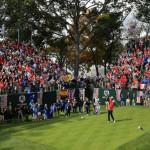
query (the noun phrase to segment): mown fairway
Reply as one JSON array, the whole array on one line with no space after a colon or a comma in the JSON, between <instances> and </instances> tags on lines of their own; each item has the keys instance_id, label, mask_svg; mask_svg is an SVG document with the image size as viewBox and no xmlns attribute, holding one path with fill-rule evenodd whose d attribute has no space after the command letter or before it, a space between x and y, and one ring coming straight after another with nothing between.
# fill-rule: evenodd
<instances>
[{"instance_id":1,"label":"mown fairway","mask_svg":"<svg viewBox=\"0 0 150 150\"><path fill-rule=\"evenodd\" d=\"M84 114L78 114L72 115L69 119L63 116L56 118L50 120L32 123L33 122L27 123L16 124L16 123L0 125L0 150L116 150L114 149L121 150L136 150L134 149L143 150L149 150L150 148L150 108L139 106L134 107L119 107L114 109L114 115L116 123L112 122L108 124L107 119L107 112L103 106L101 115L93 115L91 112L91 116L87 116ZM138 127L139 125L144 128L144 131L139 130ZM82 121L81 116L85 117Z\"/></svg>"}]
</instances>

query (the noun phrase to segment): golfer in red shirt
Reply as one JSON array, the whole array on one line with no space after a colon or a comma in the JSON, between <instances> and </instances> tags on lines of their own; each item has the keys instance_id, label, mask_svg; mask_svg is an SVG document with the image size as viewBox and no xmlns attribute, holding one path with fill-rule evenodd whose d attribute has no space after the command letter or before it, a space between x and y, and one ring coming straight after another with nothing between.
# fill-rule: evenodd
<instances>
[{"instance_id":1,"label":"golfer in red shirt","mask_svg":"<svg viewBox=\"0 0 150 150\"><path fill-rule=\"evenodd\" d=\"M110 97L109 100L109 104L110 102L108 109L108 123L110 123L110 114L111 116L111 117L114 123L115 123L115 121L113 115L113 108L115 100L114 101L113 97Z\"/></svg>"}]
</instances>

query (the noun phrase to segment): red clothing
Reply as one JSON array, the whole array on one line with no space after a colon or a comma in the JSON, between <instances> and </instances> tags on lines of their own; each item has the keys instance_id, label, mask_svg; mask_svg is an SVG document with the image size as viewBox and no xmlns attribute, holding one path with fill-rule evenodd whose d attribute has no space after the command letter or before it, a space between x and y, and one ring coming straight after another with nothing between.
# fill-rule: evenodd
<instances>
[{"instance_id":1,"label":"red clothing","mask_svg":"<svg viewBox=\"0 0 150 150\"><path fill-rule=\"evenodd\" d=\"M110 104L108 108L110 109L108 110L113 110L114 102L113 103L110 97L109 100Z\"/></svg>"}]
</instances>

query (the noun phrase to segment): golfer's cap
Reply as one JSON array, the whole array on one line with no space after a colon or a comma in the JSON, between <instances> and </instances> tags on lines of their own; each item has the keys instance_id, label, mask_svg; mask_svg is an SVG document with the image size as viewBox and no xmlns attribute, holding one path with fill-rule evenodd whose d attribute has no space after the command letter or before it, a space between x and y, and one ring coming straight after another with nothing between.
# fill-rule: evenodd
<instances>
[{"instance_id":1,"label":"golfer's cap","mask_svg":"<svg viewBox=\"0 0 150 150\"><path fill-rule=\"evenodd\" d=\"M112 99L113 99L113 96L109 97Z\"/></svg>"}]
</instances>

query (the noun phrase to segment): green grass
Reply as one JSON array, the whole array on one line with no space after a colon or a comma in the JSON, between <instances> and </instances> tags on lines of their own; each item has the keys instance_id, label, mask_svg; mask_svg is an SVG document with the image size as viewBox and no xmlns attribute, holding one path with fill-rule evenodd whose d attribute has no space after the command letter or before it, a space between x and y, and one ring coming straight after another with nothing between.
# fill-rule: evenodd
<instances>
[{"instance_id":1,"label":"green grass","mask_svg":"<svg viewBox=\"0 0 150 150\"><path fill-rule=\"evenodd\" d=\"M0 125L0 150L35 150L33 149L40 150L150 150L150 145L149 141L150 137L150 109L146 107L137 106L135 107L122 107L114 109L114 116L116 120L116 124L112 122L108 124L107 119L107 112L103 106L101 115L96 115L86 116L84 113L83 115L85 119L81 119L82 114L72 115L69 119L63 116L56 118L50 120L32 123L32 122L28 123L24 123L18 124L14 123L10 124L4 124ZM143 127L144 131L139 130L138 127L139 125Z\"/></svg>"}]
</instances>

